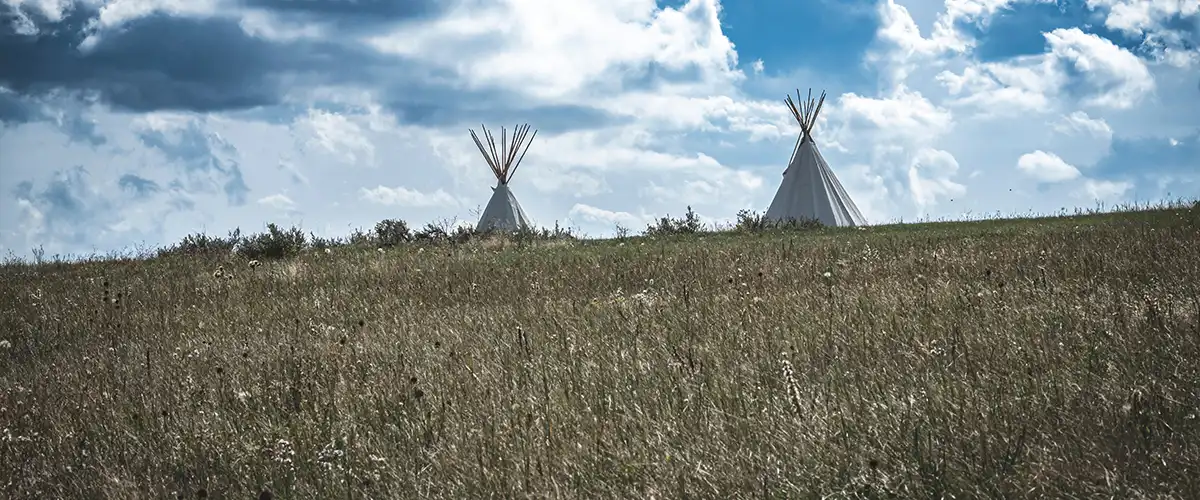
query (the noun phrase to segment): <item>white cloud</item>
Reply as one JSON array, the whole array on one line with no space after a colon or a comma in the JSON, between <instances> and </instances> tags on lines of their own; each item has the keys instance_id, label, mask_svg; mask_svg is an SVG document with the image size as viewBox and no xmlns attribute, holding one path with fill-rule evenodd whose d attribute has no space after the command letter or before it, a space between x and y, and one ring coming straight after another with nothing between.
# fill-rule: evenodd
<instances>
[{"instance_id":1,"label":"white cloud","mask_svg":"<svg viewBox=\"0 0 1200 500\"><path fill-rule=\"evenodd\" d=\"M362 128L356 123L341 114L315 109L310 109L307 115L297 119L295 126L300 131L308 134L316 145L347 163L357 165L375 166L375 149L373 144L364 137Z\"/></svg>"},{"instance_id":2,"label":"white cloud","mask_svg":"<svg viewBox=\"0 0 1200 500\"><path fill-rule=\"evenodd\" d=\"M401 186L392 188L380 185L374 188L362 188L359 193L363 199L376 204L415 207L452 207L460 204L456 198L444 190L440 188L431 193L426 193Z\"/></svg>"},{"instance_id":3,"label":"white cloud","mask_svg":"<svg viewBox=\"0 0 1200 500\"><path fill-rule=\"evenodd\" d=\"M1022 155L1017 162L1017 168L1025 174L1043 183L1054 183L1077 179L1081 174L1077 168L1067 163L1057 155L1040 150Z\"/></svg>"},{"instance_id":4,"label":"white cloud","mask_svg":"<svg viewBox=\"0 0 1200 500\"><path fill-rule=\"evenodd\" d=\"M1104 25L1108 28L1121 31L1128 35L1146 37L1143 46L1160 59L1174 66L1187 67L1200 62L1200 50L1189 43L1186 34L1187 28L1170 25L1173 20L1194 18L1200 14L1200 3L1193 0L1087 0L1088 7L1095 10L1107 9Z\"/></svg>"},{"instance_id":5,"label":"white cloud","mask_svg":"<svg viewBox=\"0 0 1200 500\"><path fill-rule=\"evenodd\" d=\"M729 39L722 33L718 15L720 7L716 0L690 0L678 8L658 8L653 0L583 0L568 2L553 0L511 0L482 5L474 3L458 4L443 18L418 26L405 25L386 35L372 37L368 43L382 51L442 65L474 84L499 85L538 98L555 101L585 95L599 84L611 84L623 76L619 69L655 64L670 71L697 70L703 77L701 81L679 86L680 90L690 87L713 88L707 84L726 85L744 77L736 68L737 56ZM509 60L513 64L497 64Z\"/></svg>"},{"instance_id":6,"label":"white cloud","mask_svg":"<svg viewBox=\"0 0 1200 500\"><path fill-rule=\"evenodd\" d=\"M1090 179L1085 181L1081 189L1076 192L1076 196L1087 200L1096 201L1111 201L1120 198L1133 187L1131 183L1126 181L1114 181L1092 180Z\"/></svg>"},{"instance_id":7,"label":"white cloud","mask_svg":"<svg viewBox=\"0 0 1200 500\"><path fill-rule=\"evenodd\" d=\"M280 193L276 193L256 200L258 204L281 210L287 211L294 210L296 206L295 202L287 196Z\"/></svg>"},{"instance_id":8,"label":"white cloud","mask_svg":"<svg viewBox=\"0 0 1200 500\"><path fill-rule=\"evenodd\" d=\"M576 203L568 212L570 217L589 223L611 227L617 225L623 226L627 229L638 231L646 224L647 220L645 217L635 215L631 213L622 211L612 211L580 203Z\"/></svg>"},{"instance_id":9,"label":"white cloud","mask_svg":"<svg viewBox=\"0 0 1200 500\"><path fill-rule=\"evenodd\" d=\"M949 198L966 194L966 187L952 180L959 170L959 165L953 155L945 151L927 148L920 150L910 164L908 171L908 176L911 192L917 204L921 206L936 205L940 199Z\"/></svg>"},{"instance_id":10,"label":"white cloud","mask_svg":"<svg viewBox=\"0 0 1200 500\"><path fill-rule=\"evenodd\" d=\"M18 198L17 203L20 215L20 220L19 225L10 233L15 237L19 238L25 246L29 246L42 237L46 231L45 224L45 214L40 210L28 199Z\"/></svg>"},{"instance_id":11,"label":"white cloud","mask_svg":"<svg viewBox=\"0 0 1200 500\"><path fill-rule=\"evenodd\" d=\"M982 63L965 68L960 75L947 70L938 74L937 78L953 96L962 96L949 101L955 105L972 105L982 117L1004 116L1009 117L1052 108L1051 103L1065 79L1043 56L1020 57L1004 63Z\"/></svg>"},{"instance_id":12,"label":"white cloud","mask_svg":"<svg viewBox=\"0 0 1200 500\"><path fill-rule=\"evenodd\" d=\"M1045 34L1052 55L1061 63L1070 63L1074 68L1084 74L1087 82L1094 88L1095 93L1083 102L1089 105L1119 108L1128 108L1138 103L1141 98L1154 90L1154 80L1144 62L1128 51L1097 35L1084 32L1078 28L1060 28Z\"/></svg>"},{"instance_id":13,"label":"white cloud","mask_svg":"<svg viewBox=\"0 0 1200 500\"><path fill-rule=\"evenodd\" d=\"M91 21L88 26L90 33L80 44L79 48L85 52L90 50L98 44L105 31L117 29L133 20L155 14L167 14L182 17L197 17L214 15L221 7L222 0L84 0L84 3L94 5L101 4L99 17ZM67 9L73 2L55 1L60 5L66 4Z\"/></svg>"},{"instance_id":14,"label":"white cloud","mask_svg":"<svg viewBox=\"0 0 1200 500\"><path fill-rule=\"evenodd\" d=\"M1054 124L1054 130L1060 133L1070 135L1079 133L1083 133L1094 137L1101 138L1106 142L1111 140L1113 131L1106 121L1101 118L1093 119L1085 111L1075 111L1068 115L1062 117L1062 120Z\"/></svg>"},{"instance_id":15,"label":"white cloud","mask_svg":"<svg viewBox=\"0 0 1200 500\"><path fill-rule=\"evenodd\" d=\"M852 93L843 95L840 99L838 108L835 112L838 119L857 130L873 132L875 142L882 142L903 140L921 144L931 141L949 130L953 124L953 116L949 111L936 105L920 93L900 86L889 96L874 98L859 95ZM854 141L856 138L847 134L839 134L836 139L839 143Z\"/></svg>"},{"instance_id":16,"label":"white cloud","mask_svg":"<svg viewBox=\"0 0 1200 500\"><path fill-rule=\"evenodd\" d=\"M453 4L447 14L345 36L345 26L218 4L225 0L121 0L110 3L102 25L136 27L126 21L153 11L199 18L218 11L253 35L278 43L300 40L327 42L334 31L348 47L380 49L404 74L389 74L390 62L364 69L370 81L358 81L350 69L333 87L289 86L312 75L284 74L283 109L268 106L245 113L110 112L97 105L73 116L65 106L50 121L6 127L0 134L0 192L10 192L26 178L36 187L28 199L0 207L0 246L25 245L18 232L77 249L100 242L115 245L156 231L169 240L200 229L220 233L235 226L252 227L280 214L265 207L305 214L305 223L335 235L394 215L398 205L412 223L463 216L490 196L491 177L461 120L464 105L422 88L465 90L472 120L501 124L527 121L540 131L513 184L525 210L536 220L557 221L564 213L606 234L618 222L636 231L663 214L678 216L689 203L715 220L729 219L740 209L764 210L773 195L799 129L779 98L796 86L830 91L815 132L823 154L864 213L874 222L911 216L1055 210L1066 196L1116 200L1129 195L1133 183L1084 177L1098 164L1113 152L1112 143L1136 134L1168 148L1194 132L1194 105L1178 97L1195 93L1195 74L1139 59L1149 47L1126 51L1084 27L1066 27L1045 33L1046 53L981 63L969 25L984 25L1011 4L1035 0L922 0L943 12L925 12L917 0L891 0L878 3L881 24L864 69L853 54L838 68L787 67L785 61L742 51L747 75L740 72L734 43L724 34L716 0L690 0L662 10L653 0L514 0ZM107 205L114 214L93 224L126 236L73 241L76 234L38 194L49 186L42 164L57 167L87 164L97 190L111 189L126 171L157 182L158 191L136 200L129 190ZM1193 9L1190 5L1122 0L1091 0L1105 6L1110 29L1138 30L1155 44L1169 39L1166 12ZM107 146L66 146L69 126L95 127L109 139ZM245 181L245 205L228 201L222 190ZM41 6L61 14L63 2L22 0L28 13ZM192 147L211 150L212 159L182 160L177 156ZM138 133L159 131L164 148L149 147ZM1028 177L1059 184L1027 195ZM1155 56L1174 65L1185 51L1177 47ZM431 108L431 118L403 110L407 102ZM584 123L575 114L601 117ZM924 36L910 12L921 17ZM347 169L348 165L389 167Z\"/></svg>"},{"instance_id":17,"label":"white cloud","mask_svg":"<svg viewBox=\"0 0 1200 500\"><path fill-rule=\"evenodd\" d=\"M971 105L984 116L1019 116L1032 112L1049 112L1062 105L1061 98L1074 72L1081 81L1082 105L1126 109L1138 103L1156 87L1147 65L1130 52L1095 34L1085 33L1078 28L1060 29L1044 34L1050 51L1039 55L1016 57L1002 62L988 63L970 62L959 74L946 69L937 75L937 80L954 96L962 96L952 101L957 106Z\"/></svg>"}]
</instances>

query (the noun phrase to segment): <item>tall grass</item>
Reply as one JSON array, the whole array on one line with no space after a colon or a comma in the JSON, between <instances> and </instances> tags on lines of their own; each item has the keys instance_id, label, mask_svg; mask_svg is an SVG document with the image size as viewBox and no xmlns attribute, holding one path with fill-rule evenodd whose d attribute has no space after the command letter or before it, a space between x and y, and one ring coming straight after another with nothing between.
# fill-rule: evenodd
<instances>
[{"instance_id":1,"label":"tall grass","mask_svg":"<svg viewBox=\"0 0 1200 500\"><path fill-rule=\"evenodd\" d=\"M512 247L479 240L451 247L398 246L380 251L309 252L252 268L225 253L112 262L2 267L0 297L0 491L5 498L261 498L694 497L1197 497L1200 493L1200 229L1200 209L1178 209L1095 217L903 230L768 232L718 238L680 237L602 245L568 241Z\"/></svg>"}]
</instances>

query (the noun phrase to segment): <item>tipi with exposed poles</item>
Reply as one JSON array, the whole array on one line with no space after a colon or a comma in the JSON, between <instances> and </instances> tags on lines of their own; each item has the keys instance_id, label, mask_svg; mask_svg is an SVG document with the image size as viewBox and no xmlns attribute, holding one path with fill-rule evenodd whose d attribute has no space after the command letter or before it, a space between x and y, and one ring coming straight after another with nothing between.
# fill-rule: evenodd
<instances>
[{"instance_id":1,"label":"tipi with exposed poles","mask_svg":"<svg viewBox=\"0 0 1200 500\"><path fill-rule=\"evenodd\" d=\"M530 227L528 219L508 184L528 149L537 130L525 140L530 128L527 124L515 127L511 144L507 141L506 132L503 128L499 151L491 134L482 124L487 146L479 139L474 130L470 130L471 135L499 183L493 188L493 193L476 226L477 230L485 232L494 230L505 231L513 231ZM525 149L518 158L517 152L524 143Z\"/></svg>"},{"instance_id":2,"label":"tipi with exposed poles","mask_svg":"<svg viewBox=\"0 0 1200 500\"><path fill-rule=\"evenodd\" d=\"M777 221L814 219L828 226L865 226L866 221L821 154L812 136L814 125L825 98L825 92L821 94L819 102L814 102L810 88L808 100L798 107L789 94L785 102L802 129L788 165L783 174L783 179L764 217Z\"/></svg>"}]
</instances>

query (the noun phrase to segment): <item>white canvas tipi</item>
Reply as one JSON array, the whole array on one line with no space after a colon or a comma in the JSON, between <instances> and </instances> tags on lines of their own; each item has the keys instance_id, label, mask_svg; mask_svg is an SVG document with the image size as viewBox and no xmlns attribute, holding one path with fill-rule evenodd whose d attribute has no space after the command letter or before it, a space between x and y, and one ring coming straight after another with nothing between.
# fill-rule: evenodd
<instances>
[{"instance_id":1,"label":"white canvas tipi","mask_svg":"<svg viewBox=\"0 0 1200 500\"><path fill-rule=\"evenodd\" d=\"M785 102L802 129L788 165L783 174L783 179L765 215L769 219L780 221L791 219L799 220L803 219L816 220L827 226L865 226L866 221L821 154L812 136L813 127L825 97L824 91L820 97L820 102L814 103L810 90L808 100L798 108L789 94Z\"/></svg>"},{"instance_id":2,"label":"white canvas tipi","mask_svg":"<svg viewBox=\"0 0 1200 500\"><path fill-rule=\"evenodd\" d=\"M499 182L493 189L493 193L476 226L477 230L485 232L494 230L512 231L530 227L528 219L508 184L528 149L536 132L526 140L529 129L528 125L517 126L514 131L512 143L507 142L503 127L499 152L492 134L483 126L483 130L487 143L487 148L472 129L470 134ZM523 143L526 149L517 158L517 151Z\"/></svg>"}]
</instances>

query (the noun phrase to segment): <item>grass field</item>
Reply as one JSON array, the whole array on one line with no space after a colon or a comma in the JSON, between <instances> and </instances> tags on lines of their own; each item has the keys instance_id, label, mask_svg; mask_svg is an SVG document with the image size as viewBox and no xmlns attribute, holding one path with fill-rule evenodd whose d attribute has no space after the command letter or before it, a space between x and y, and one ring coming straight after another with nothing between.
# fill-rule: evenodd
<instances>
[{"instance_id":1,"label":"grass field","mask_svg":"<svg viewBox=\"0 0 1200 500\"><path fill-rule=\"evenodd\" d=\"M0 295L0 496L11 498L259 498L402 498L551 497L686 498L919 497L1198 498L1200 486L1200 208L1194 207L1051 219L586 242L563 241L517 246L497 241L310 253L253 267L229 255L4 267Z\"/></svg>"}]
</instances>

